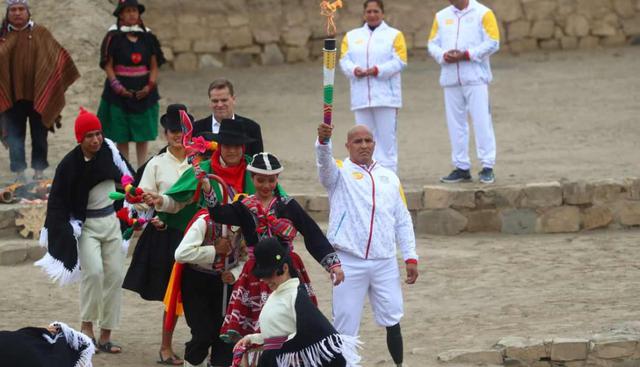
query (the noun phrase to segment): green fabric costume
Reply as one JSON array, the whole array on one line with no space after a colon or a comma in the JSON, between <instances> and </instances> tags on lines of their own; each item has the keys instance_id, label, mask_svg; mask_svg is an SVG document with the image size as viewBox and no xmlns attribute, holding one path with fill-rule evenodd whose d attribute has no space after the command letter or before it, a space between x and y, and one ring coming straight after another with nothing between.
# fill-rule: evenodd
<instances>
[{"instance_id":1,"label":"green fabric costume","mask_svg":"<svg viewBox=\"0 0 640 367\"><path fill-rule=\"evenodd\" d=\"M164 194L170 197L174 200L182 203L191 201L195 193L198 183L193 166L183 173L176 183ZM177 213L173 214L169 213L159 212L158 217L170 227L183 231L185 230L188 224L199 209L206 207L203 195L200 195L199 203L192 203L186 206ZM251 172L246 169L244 181L244 194L253 195L256 191L251 178ZM200 167L204 172L216 174L212 171L210 159L200 162ZM222 194L219 186L216 181L211 181L213 189L218 200L222 200ZM276 189L281 196L288 196L278 183ZM245 155L245 159L248 164L252 162L252 157Z\"/></svg>"}]
</instances>

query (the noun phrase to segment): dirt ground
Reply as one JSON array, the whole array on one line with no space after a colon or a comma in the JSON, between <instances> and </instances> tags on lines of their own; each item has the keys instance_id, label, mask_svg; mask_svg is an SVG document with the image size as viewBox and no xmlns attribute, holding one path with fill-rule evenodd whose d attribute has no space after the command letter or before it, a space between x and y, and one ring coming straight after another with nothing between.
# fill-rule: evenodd
<instances>
[{"instance_id":1,"label":"dirt ground","mask_svg":"<svg viewBox=\"0 0 640 367\"><path fill-rule=\"evenodd\" d=\"M638 279L640 274L637 258L639 230L575 234L536 236L481 235L450 237L421 237L418 242L421 275L415 285L403 287L405 298L405 316L402 322L405 345L406 367L435 366L437 354L446 350L462 348L488 348L504 336L554 337L586 337L624 321L640 320ZM43 325L55 320L64 321L78 328L78 286L60 288L50 283L42 273L30 264L0 268L0 278L3 282L0 310L0 330L12 330L28 325ZM117 365L125 367L154 366L160 339L161 304L157 302L145 302L135 293L124 291L121 328L114 332L114 340L123 345L125 352L118 356L99 354L93 359L96 367ZM361 330L361 338L364 343L363 366L392 366L386 348L384 331L374 323L368 304ZM330 318L330 284L324 272L298 244L319 297L320 307ZM178 323L173 346L181 356L188 336L186 325L182 319Z\"/></svg>"},{"instance_id":2,"label":"dirt ground","mask_svg":"<svg viewBox=\"0 0 640 367\"><path fill-rule=\"evenodd\" d=\"M548 181L562 178L575 179L613 178L638 175L640 95L640 46L616 49L526 54L521 56L497 55L492 62L495 80L490 90L498 148L496 170L498 184ZM224 75L235 83L237 98L236 113L256 119L262 126L266 149L278 155L284 161L285 169L281 179L288 192L303 193L322 192L315 171L313 145L316 124L321 120L322 100L322 72L320 62L313 63L239 69L214 69L191 73L162 72L159 82L162 111L168 103L184 102L198 119L209 114L206 91L209 82ZM444 116L442 91L438 84L438 67L431 59L418 55L410 58L408 67L403 73L404 108L400 111L398 131L399 153L399 175L407 188L416 188L435 182L450 170L450 149ZM72 93L68 98L69 107L64 110L64 128L50 137L50 164L54 167L64 154L73 147L73 121L80 103L96 111L101 87L98 68L84 71L95 83L81 86L83 93ZM347 155L343 145L347 129L353 125L353 115L349 110L349 90L345 77L337 72L334 121L336 126L335 149L337 158ZM8 168L8 152L0 148L0 181L11 178ZM159 136L150 151L157 151L163 144L163 138ZM478 171L477 161L472 153L473 171ZM53 167L45 173L53 176Z\"/></svg>"}]
</instances>

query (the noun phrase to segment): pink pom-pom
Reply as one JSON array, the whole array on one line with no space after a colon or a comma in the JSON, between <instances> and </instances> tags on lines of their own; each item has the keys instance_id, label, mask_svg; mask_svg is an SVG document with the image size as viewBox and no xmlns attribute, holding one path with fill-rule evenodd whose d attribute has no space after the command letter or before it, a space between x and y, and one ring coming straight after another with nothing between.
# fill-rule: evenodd
<instances>
[{"instance_id":1,"label":"pink pom-pom","mask_svg":"<svg viewBox=\"0 0 640 367\"><path fill-rule=\"evenodd\" d=\"M134 181L133 177L132 177L128 175L123 175L121 179L121 183L123 187L124 187L128 185L133 183Z\"/></svg>"}]
</instances>

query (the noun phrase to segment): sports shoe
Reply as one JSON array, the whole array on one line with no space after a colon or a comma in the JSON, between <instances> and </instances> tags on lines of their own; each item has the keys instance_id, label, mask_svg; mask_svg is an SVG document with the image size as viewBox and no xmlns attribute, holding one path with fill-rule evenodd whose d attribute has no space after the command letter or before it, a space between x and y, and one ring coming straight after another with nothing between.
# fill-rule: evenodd
<instances>
[{"instance_id":1,"label":"sports shoe","mask_svg":"<svg viewBox=\"0 0 640 367\"><path fill-rule=\"evenodd\" d=\"M495 176L492 168L484 167L479 173L479 181L482 183L487 184L494 183L495 181Z\"/></svg>"},{"instance_id":2,"label":"sports shoe","mask_svg":"<svg viewBox=\"0 0 640 367\"><path fill-rule=\"evenodd\" d=\"M469 170L465 170L457 168L456 168L447 176L442 177L441 176L440 181L444 183L470 182L472 179L471 175Z\"/></svg>"}]
</instances>

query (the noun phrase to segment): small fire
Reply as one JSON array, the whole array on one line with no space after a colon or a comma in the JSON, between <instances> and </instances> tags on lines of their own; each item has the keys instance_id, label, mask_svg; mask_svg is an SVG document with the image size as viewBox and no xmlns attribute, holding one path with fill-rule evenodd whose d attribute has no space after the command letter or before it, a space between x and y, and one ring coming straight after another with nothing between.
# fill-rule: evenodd
<instances>
[{"instance_id":1,"label":"small fire","mask_svg":"<svg viewBox=\"0 0 640 367\"><path fill-rule=\"evenodd\" d=\"M327 35L331 37L335 36L336 32L336 26L334 20L334 16L338 9L343 7L342 0L337 0L332 2L325 0L320 3L321 15L327 17L327 25L326 27Z\"/></svg>"}]
</instances>

